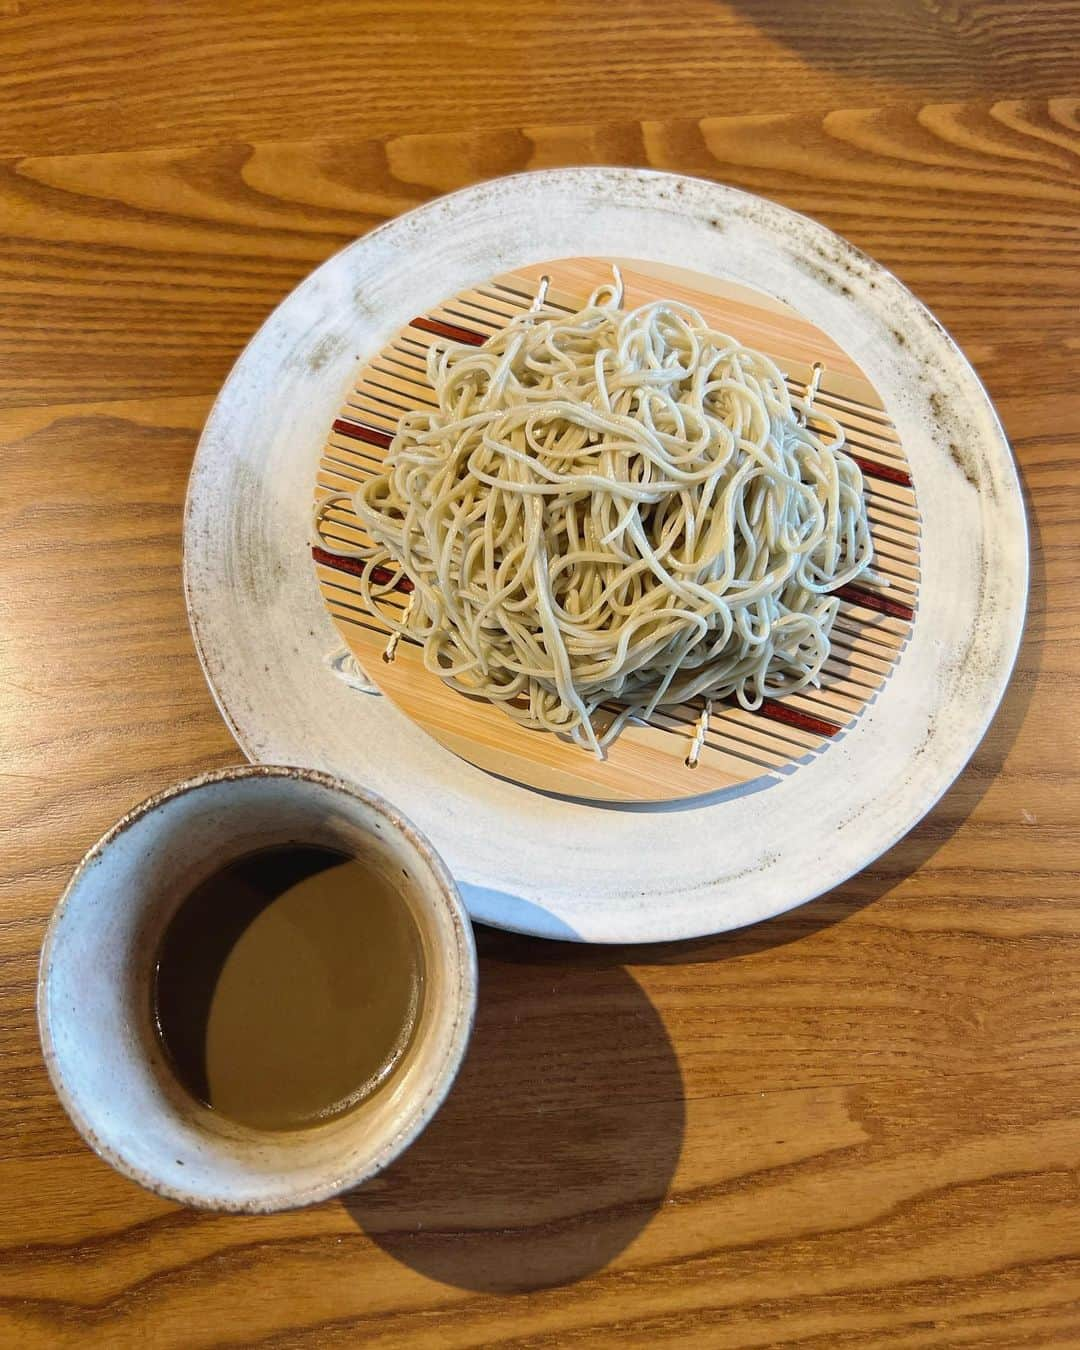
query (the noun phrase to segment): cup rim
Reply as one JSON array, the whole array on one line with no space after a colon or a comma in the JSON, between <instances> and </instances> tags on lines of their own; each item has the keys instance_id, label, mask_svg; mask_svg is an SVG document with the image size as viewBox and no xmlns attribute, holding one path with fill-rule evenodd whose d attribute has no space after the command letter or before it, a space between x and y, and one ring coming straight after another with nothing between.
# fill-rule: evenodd
<instances>
[{"instance_id":1,"label":"cup rim","mask_svg":"<svg viewBox=\"0 0 1080 1350\"><path fill-rule=\"evenodd\" d=\"M216 1212L269 1213L304 1208L344 1192L377 1174L404 1151L430 1122L448 1094L460 1068L474 1026L479 974L472 926L454 878L434 846L414 824L380 794L320 770L290 765L241 764L197 774L154 793L121 816L85 853L75 867L50 916L41 945L36 986L37 1023L44 1062L55 1093L81 1137L97 1155L124 1176L156 1194L192 1208ZM59 925L87 869L138 821L169 801L222 782L282 778L307 782L350 797L372 809L410 842L430 868L453 924L458 955L457 1016L442 1058L432 1074L419 1105L404 1126L388 1137L362 1168L336 1175L291 1194L274 1193L263 1199L236 1200L171 1185L161 1174L145 1172L99 1136L89 1116L83 1110L77 1093L70 1092L58 1061L47 994L53 949Z\"/></svg>"}]
</instances>

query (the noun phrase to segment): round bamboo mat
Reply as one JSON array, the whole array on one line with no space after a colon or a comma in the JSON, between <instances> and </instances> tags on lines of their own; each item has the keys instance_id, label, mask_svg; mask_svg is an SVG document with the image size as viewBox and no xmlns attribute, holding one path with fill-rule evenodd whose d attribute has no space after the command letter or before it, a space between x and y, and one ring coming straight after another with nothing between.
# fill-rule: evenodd
<instances>
[{"instance_id":1,"label":"round bamboo mat","mask_svg":"<svg viewBox=\"0 0 1080 1350\"><path fill-rule=\"evenodd\" d=\"M839 588L840 609L820 687L769 702L753 713L727 702L694 703L660 710L649 725L628 724L602 761L559 737L522 728L488 701L465 697L425 670L418 645L392 639L385 623L365 606L358 587L363 564L314 545L312 553L322 597L348 649L372 682L442 744L475 765L532 788L598 801L666 801L692 797L786 774L820 753L857 718L898 662L915 618L919 576L919 512L904 450L873 386L841 348L794 309L755 290L663 265L623 259L577 258L538 264L458 294L427 314L417 316L363 367L327 438L315 485L315 499L351 490L378 471L401 413L434 401L425 373L426 348L445 338L477 345L531 304L543 276L550 278L547 303L575 310L618 262L624 276L627 308L659 297L683 300L697 307L712 325L769 354L785 373L792 394L802 395L818 372L814 405L838 420L846 430L847 448L863 469L875 554L875 582ZM356 545L367 537L345 503L328 510L322 532L326 543ZM409 600L404 588L391 601L403 611Z\"/></svg>"}]
</instances>

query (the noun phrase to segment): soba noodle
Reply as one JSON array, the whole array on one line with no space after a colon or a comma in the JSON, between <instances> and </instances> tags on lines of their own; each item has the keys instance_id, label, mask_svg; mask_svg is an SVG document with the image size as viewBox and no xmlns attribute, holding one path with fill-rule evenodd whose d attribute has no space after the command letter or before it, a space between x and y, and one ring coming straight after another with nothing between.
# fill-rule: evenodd
<instances>
[{"instance_id":1,"label":"soba noodle","mask_svg":"<svg viewBox=\"0 0 1080 1350\"><path fill-rule=\"evenodd\" d=\"M422 643L426 667L463 693L492 700L524 726L560 733L600 754L629 718L648 719L659 706L733 695L745 709L818 681L839 601L829 593L867 569L872 551L859 468L842 450L844 432L834 420L815 408L813 430L773 361L710 327L692 307L661 300L624 313L619 277L574 314L544 305L516 318L480 347L436 342L428 352L428 372L438 407L403 415L381 471L349 499L372 543L354 551L367 562L361 584L365 600L395 630ZM406 614L385 602L404 575L415 587Z\"/></svg>"}]
</instances>

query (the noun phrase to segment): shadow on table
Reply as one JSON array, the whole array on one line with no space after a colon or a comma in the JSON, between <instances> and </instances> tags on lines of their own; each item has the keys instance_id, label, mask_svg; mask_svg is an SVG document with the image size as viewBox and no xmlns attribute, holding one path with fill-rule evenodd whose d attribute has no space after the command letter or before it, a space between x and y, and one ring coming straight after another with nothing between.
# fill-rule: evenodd
<instances>
[{"instance_id":1,"label":"shadow on table","mask_svg":"<svg viewBox=\"0 0 1080 1350\"><path fill-rule=\"evenodd\" d=\"M520 938L480 928L476 933L480 955L480 993L476 1029L461 1073L445 1105L424 1133L388 1171L343 1198L346 1210L372 1240L403 1263L430 1277L474 1291L512 1292L568 1284L604 1267L632 1242L663 1203L680 1157L685 1115L681 1074L673 1047L657 1011L632 976L594 948L576 947L572 964L560 963L568 944Z\"/></svg>"},{"instance_id":2,"label":"shadow on table","mask_svg":"<svg viewBox=\"0 0 1080 1350\"><path fill-rule=\"evenodd\" d=\"M972 34L940 7L925 0L892 0L887 4L868 6L865 0L820 0L816 3L796 6L776 4L776 0L729 0L729 7L736 15L782 48L787 48L806 64L855 79L862 78L909 88L940 88L943 69L970 67L973 49Z\"/></svg>"},{"instance_id":3,"label":"shadow on table","mask_svg":"<svg viewBox=\"0 0 1080 1350\"><path fill-rule=\"evenodd\" d=\"M624 965L698 964L744 957L795 942L842 921L871 904L924 864L963 825L997 775L1021 731L1036 688L1045 627L1045 572L1038 524L1028 502L1032 571L1028 621L1012 682L986 736L966 770L933 813L875 864L817 901L757 926L698 941L617 948L548 941L477 928L481 970L478 1022L466 1063L446 1104L422 1137L384 1174L344 1198L345 1207L357 1224L388 1253L425 1275L468 1289L504 1293L570 1283L604 1267L634 1240L663 1202L680 1155L686 1117L678 1059L658 1013Z\"/></svg>"}]
</instances>

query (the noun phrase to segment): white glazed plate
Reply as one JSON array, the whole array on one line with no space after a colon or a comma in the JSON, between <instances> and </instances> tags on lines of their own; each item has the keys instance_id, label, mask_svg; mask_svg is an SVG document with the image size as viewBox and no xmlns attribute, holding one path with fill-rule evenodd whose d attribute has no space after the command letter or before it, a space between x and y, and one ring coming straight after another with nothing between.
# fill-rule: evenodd
<instances>
[{"instance_id":1,"label":"white glazed plate","mask_svg":"<svg viewBox=\"0 0 1080 1350\"><path fill-rule=\"evenodd\" d=\"M1004 690L1020 640L1027 592L1027 535L1019 483L1004 433L974 371L935 319L892 275L824 227L761 198L701 180L637 170L577 168L497 179L438 200L380 227L325 263L279 306L238 360L208 420L192 470L185 527L185 584L193 632L210 686L237 741L251 761L303 765L359 782L393 801L429 837L452 870L475 920L542 936L602 942L640 942L694 937L757 922L812 899L864 867L913 827L951 783L979 743ZM405 323L460 289L544 259L590 255L622 256L678 265L758 288L796 307L842 345L876 387L906 449L922 519L920 604L909 647L873 703L827 753L765 790L722 794L667 806L601 807L544 795L484 773L440 746L387 701L342 679L327 660L341 645L321 600L309 554L311 485L328 428L361 361Z\"/></svg>"}]
</instances>

